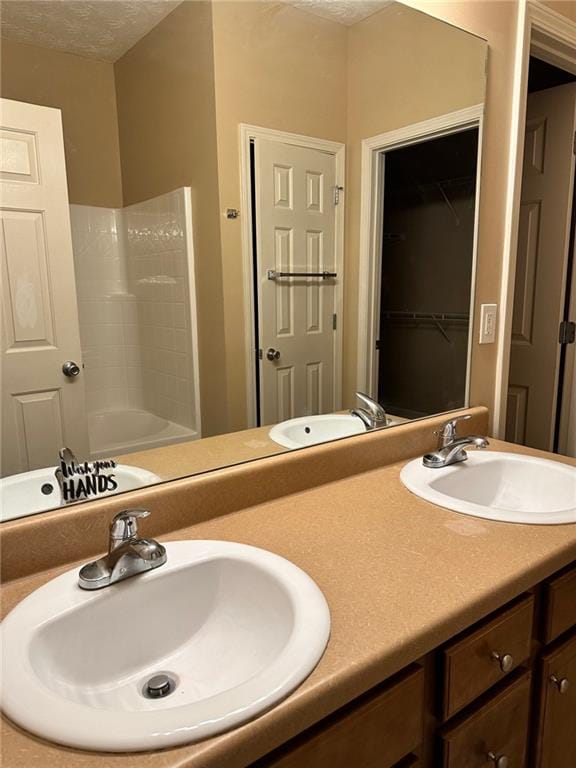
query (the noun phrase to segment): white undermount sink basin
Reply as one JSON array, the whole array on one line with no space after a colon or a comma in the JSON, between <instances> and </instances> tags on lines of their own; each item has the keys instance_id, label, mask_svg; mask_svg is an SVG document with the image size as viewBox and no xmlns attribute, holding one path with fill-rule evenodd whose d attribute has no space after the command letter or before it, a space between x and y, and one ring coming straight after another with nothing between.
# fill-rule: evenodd
<instances>
[{"instance_id":1,"label":"white undermount sink basin","mask_svg":"<svg viewBox=\"0 0 576 768\"><path fill-rule=\"evenodd\" d=\"M444 468L428 468L423 465L421 457L409 463L401 470L401 481L414 494L437 505L469 515L505 522L533 524L549 524L576 523L576 468L563 463L519 454L492 451L480 452L470 450L466 461Z\"/></svg>"},{"instance_id":2,"label":"white undermount sink basin","mask_svg":"<svg viewBox=\"0 0 576 768\"><path fill-rule=\"evenodd\" d=\"M136 751L165 748L207 738L247 721L281 701L309 675L324 652L330 629L329 609L321 591L308 575L284 558L251 546L219 541L181 541L166 544L167 563L157 569L97 591L83 591L77 586L78 570L70 571L44 585L16 606L1 625L3 684L0 702L4 713L20 726L44 738L76 748L103 751ZM149 699L145 694L147 681L161 673L171 678L173 690L164 698Z\"/></svg>"},{"instance_id":3,"label":"white undermount sink basin","mask_svg":"<svg viewBox=\"0 0 576 768\"><path fill-rule=\"evenodd\" d=\"M60 493L55 474L56 467L45 468L17 474L0 479L0 522L6 521L52 509L60 505ZM105 472L113 474L117 484L116 489L98 494L100 496L131 490L161 482L161 478L153 473L138 467L120 464ZM52 486L52 490L48 490L48 486Z\"/></svg>"}]
</instances>

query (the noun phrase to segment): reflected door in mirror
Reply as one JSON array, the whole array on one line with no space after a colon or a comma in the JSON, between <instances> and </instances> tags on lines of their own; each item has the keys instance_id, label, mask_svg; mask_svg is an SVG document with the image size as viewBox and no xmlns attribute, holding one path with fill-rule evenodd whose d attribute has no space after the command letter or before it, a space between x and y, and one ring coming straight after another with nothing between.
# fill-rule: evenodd
<instances>
[{"instance_id":1,"label":"reflected door in mirror","mask_svg":"<svg viewBox=\"0 0 576 768\"><path fill-rule=\"evenodd\" d=\"M334 194L336 179L335 155L312 148L287 144L282 141L259 138L255 142L254 187L256 238L256 262L259 312L258 323L259 348L263 353L259 362L260 392L260 424L272 424L296 417L330 412L335 409L335 382L337 377L335 347L335 285L341 276L323 278L322 272L336 274L336 200Z\"/></svg>"}]
</instances>

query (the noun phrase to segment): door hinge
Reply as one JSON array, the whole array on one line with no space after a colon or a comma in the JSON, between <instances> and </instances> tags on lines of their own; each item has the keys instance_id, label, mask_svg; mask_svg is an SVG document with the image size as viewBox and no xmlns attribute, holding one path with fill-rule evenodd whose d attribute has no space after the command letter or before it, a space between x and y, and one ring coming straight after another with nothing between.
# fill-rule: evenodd
<instances>
[{"instance_id":1,"label":"door hinge","mask_svg":"<svg viewBox=\"0 0 576 768\"><path fill-rule=\"evenodd\" d=\"M563 345L568 344L572 344L576 342L576 322L570 321L564 321L560 323L559 336L559 343Z\"/></svg>"},{"instance_id":2,"label":"door hinge","mask_svg":"<svg viewBox=\"0 0 576 768\"><path fill-rule=\"evenodd\" d=\"M332 321L332 325L334 332L337 328L337 315L335 312L333 315Z\"/></svg>"},{"instance_id":3,"label":"door hinge","mask_svg":"<svg viewBox=\"0 0 576 768\"><path fill-rule=\"evenodd\" d=\"M382 346L381 343L381 339L380 341L379 339L375 341L375 346L376 350L380 350Z\"/></svg>"},{"instance_id":4,"label":"door hinge","mask_svg":"<svg viewBox=\"0 0 576 768\"><path fill-rule=\"evenodd\" d=\"M576 133L575 131L574 135L573 152L576 156Z\"/></svg>"},{"instance_id":5,"label":"door hinge","mask_svg":"<svg viewBox=\"0 0 576 768\"><path fill-rule=\"evenodd\" d=\"M344 187L342 186L337 185L333 187L334 191L334 195L333 202L334 200L334 205L338 205L340 201L340 197L341 193L344 189Z\"/></svg>"}]
</instances>

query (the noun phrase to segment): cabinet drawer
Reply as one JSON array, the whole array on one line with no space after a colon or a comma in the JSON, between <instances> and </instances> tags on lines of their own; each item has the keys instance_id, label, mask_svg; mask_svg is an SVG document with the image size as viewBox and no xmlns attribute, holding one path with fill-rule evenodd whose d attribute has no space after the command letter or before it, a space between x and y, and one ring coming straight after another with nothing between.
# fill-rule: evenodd
<instances>
[{"instance_id":1,"label":"cabinet drawer","mask_svg":"<svg viewBox=\"0 0 576 768\"><path fill-rule=\"evenodd\" d=\"M497 760L501 757L507 757L507 768L525 768L527 747L529 709L530 699L530 673L526 672L468 717L443 732L443 768L486 768L498 765Z\"/></svg>"},{"instance_id":2,"label":"cabinet drawer","mask_svg":"<svg viewBox=\"0 0 576 768\"><path fill-rule=\"evenodd\" d=\"M544 640L547 644L552 641L565 631L576 625L576 566L562 574L554 577L545 583L544 634Z\"/></svg>"},{"instance_id":3,"label":"cabinet drawer","mask_svg":"<svg viewBox=\"0 0 576 768\"><path fill-rule=\"evenodd\" d=\"M528 595L477 629L443 649L444 689L442 714L444 719L448 719L528 659L530 654L534 601L532 596Z\"/></svg>"},{"instance_id":4,"label":"cabinet drawer","mask_svg":"<svg viewBox=\"0 0 576 768\"><path fill-rule=\"evenodd\" d=\"M540 671L540 690L538 718L538 729L535 764L536 768L574 768L576 764L576 634L559 646L543 656Z\"/></svg>"},{"instance_id":5,"label":"cabinet drawer","mask_svg":"<svg viewBox=\"0 0 576 768\"><path fill-rule=\"evenodd\" d=\"M402 674L399 679L388 687L380 686L320 723L279 750L255 764L253 768L352 768L390 768L418 747L422 739L423 717L423 686L424 676L422 667L413 665Z\"/></svg>"}]
</instances>

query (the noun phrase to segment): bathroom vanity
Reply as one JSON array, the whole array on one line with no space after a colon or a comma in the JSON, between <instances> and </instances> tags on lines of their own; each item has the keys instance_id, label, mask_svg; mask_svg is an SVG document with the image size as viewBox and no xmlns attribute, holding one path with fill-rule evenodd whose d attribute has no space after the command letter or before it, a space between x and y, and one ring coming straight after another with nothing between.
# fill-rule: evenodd
<instances>
[{"instance_id":1,"label":"bathroom vanity","mask_svg":"<svg viewBox=\"0 0 576 768\"><path fill-rule=\"evenodd\" d=\"M477 766L564 768L573 765L574 729L564 725L575 717L576 679L576 525L507 525L467 516L432 505L409 493L398 478L407 461L434 448L434 432L446 419L439 417L225 470L45 515L6 523L0 530L4 553L4 612L50 579L95 557L105 548L107 524L120 508L147 507L153 514L142 525L143 533L166 541L214 539L254 545L285 557L308 573L322 590L331 612L331 639L316 669L288 698L253 721L213 738L168 750L144 753L98 753L66 748L38 739L4 719L2 723L2 755L5 768L38 764L51 768L131 768L135 766L209 768L341 768L387 768L403 766L462 768ZM476 407L462 429L463 434L486 434L487 410ZM492 440L490 450L538 453Z\"/></svg>"},{"instance_id":2,"label":"bathroom vanity","mask_svg":"<svg viewBox=\"0 0 576 768\"><path fill-rule=\"evenodd\" d=\"M309 766L401 768L428 766L454 768L487 764L502 768L531 765L540 768L572 768L576 755L576 687L576 564L561 571L478 622L413 665L356 700L257 763L252 768L305 768Z\"/></svg>"}]
</instances>

